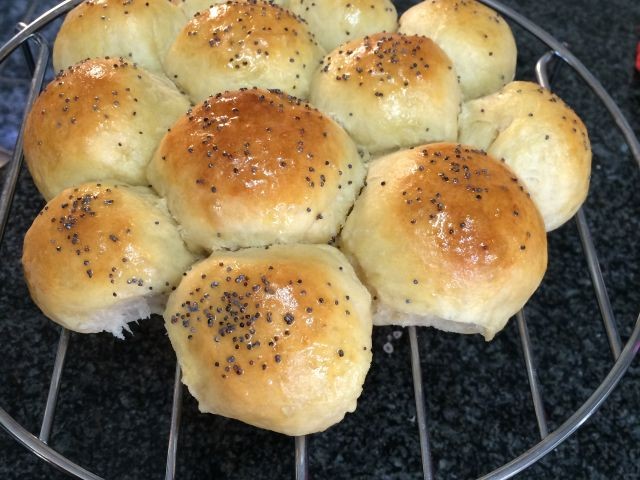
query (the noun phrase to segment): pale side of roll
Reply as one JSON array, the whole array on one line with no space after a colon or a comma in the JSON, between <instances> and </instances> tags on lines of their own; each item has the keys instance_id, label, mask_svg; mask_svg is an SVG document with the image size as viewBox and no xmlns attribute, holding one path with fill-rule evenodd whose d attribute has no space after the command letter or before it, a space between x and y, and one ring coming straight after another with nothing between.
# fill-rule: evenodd
<instances>
[{"instance_id":1,"label":"pale side of roll","mask_svg":"<svg viewBox=\"0 0 640 480\"><path fill-rule=\"evenodd\" d=\"M465 103L460 118L460 141L485 150L496 158L503 159L526 186L543 217L547 231L554 230L570 219L586 199L589 187L592 153L587 130L580 117L556 95L534 83L517 81L509 84L495 94Z\"/></svg>"},{"instance_id":2,"label":"pale side of roll","mask_svg":"<svg viewBox=\"0 0 640 480\"><path fill-rule=\"evenodd\" d=\"M475 0L425 0L409 9L400 18L399 32L427 36L439 45L451 59L459 76L463 97L467 100L490 94L498 90L507 83L513 80L516 68L517 52L516 43L509 25L497 12Z\"/></svg>"},{"instance_id":3,"label":"pale side of roll","mask_svg":"<svg viewBox=\"0 0 640 480\"><path fill-rule=\"evenodd\" d=\"M173 0L176 4L180 6L188 17L193 17L197 13L208 9L214 5L228 3L226 2L230 0ZM285 6L288 0L269 0L269 3L273 3L278 5Z\"/></svg>"},{"instance_id":4,"label":"pale side of roll","mask_svg":"<svg viewBox=\"0 0 640 480\"><path fill-rule=\"evenodd\" d=\"M315 74L312 85L310 100L317 108L335 118L351 135L357 143L375 154L435 141L455 141L457 134L457 120L460 107L461 95L455 71L449 58L434 42L426 37L380 33L349 42L337 48L324 58L322 67Z\"/></svg>"},{"instance_id":5,"label":"pale side of roll","mask_svg":"<svg viewBox=\"0 0 640 480\"><path fill-rule=\"evenodd\" d=\"M64 191L47 203L25 235L22 260L26 281L33 300L48 318L69 329L80 333L110 332L121 339L129 323L163 311L168 294L179 282L183 273L195 260L194 255L187 251L175 223L169 214L163 201L148 188L130 186L107 181L81 185Z\"/></svg>"},{"instance_id":6,"label":"pale side of roll","mask_svg":"<svg viewBox=\"0 0 640 480\"><path fill-rule=\"evenodd\" d=\"M166 0L90 0L81 3L68 13L56 37L53 50L53 64L56 71L69 67L84 59L104 56L123 57L143 67L156 72L162 72L162 59L170 46L187 20L186 16L178 6Z\"/></svg>"},{"instance_id":7,"label":"pale side of roll","mask_svg":"<svg viewBox=\"0 0 640 480\"><path fill-rule=\"evenodd\" d=\"M189 109L189 101L164 77L148 72L120 58L104 58L84 61L59 73L36 100L26 120L24 146L26 162L37 187L46 199L51 199L65 188L85 182L109 178L135 185L147 185L145 169L162 137L177 118Z\"/></svg>"},{"instance_id":8,"label":"pale side of roll","mask_svg":"<svg viewBox=\"0 0 640 480\"><path fill-rule=\"evenodd\" d=\"M380 32L395 32L398 27L397 23L398 19L396 8L390 0L289 0L287 8L307 21L311 30L320 44L328 52L348 41Z\"/></svg>"},{"instance_id":9,"label":"pale side of roll","mask_svg":"<svg viewBox=\"0 0 640 480\"><path fill-rule=\"evenodd\" d=\"M295 15L279 6L260 0L232 1L222 4L217 4L206 10L197 13L183 29L171 47L164 61L165 70L171 79L188 94L193 102L199 102L214 94L244 87L257 87L281 90L301 98L307 98L311 78L324 53L305 23Z\"/></svg>"},{"instance_id":10,"label":"pale side of roll","mask_svg":"<svg viewBox=\"0 0 640 480\"><path fill-rule=\"evenodd\" d=\"M280 93L257 89L249 89L218 94L195 107L175 124L162 140L148 168L149 183L167 200L169 209L181 225L186 242L193 247L209 250L267 245L274 243L326 243L337 234L364 181L365 169L355 144L338 124L301 100Z\"/></svg>"},{"instance_id":11,"label":"pale side of roll","mask_svg":"<svg viewBox=\"0 0 640 480\"><path fill-rule=\"evenodd\" d=\"M372 162L366 184L341 234L341 247L357 266L363 280L375 296L374 325L425 325L461 333L480 333L489 341L525 303L541 282L547 265L547 242L542 218L523 186L508 167L481 151L454 144L428 144L409 150L400 151Z\"/></svg>"},{"instance_id":12,"label":"pale side of roll","mask_svg":"<svg viewBox=\"0 0 640 480\"><path fill-rule=\"evenodd\" d=\"M354 412L371 360L371 298L342 254L332 246L288 245L262 249L247 249L236 252L217 252L191 269L170 297L165 314L165 324L182 370L182 381L197 400L201 411L219 414L259 427L290 435L302 435L322 431L341 420L347 412Z\"/></svg>"}]
</instances>

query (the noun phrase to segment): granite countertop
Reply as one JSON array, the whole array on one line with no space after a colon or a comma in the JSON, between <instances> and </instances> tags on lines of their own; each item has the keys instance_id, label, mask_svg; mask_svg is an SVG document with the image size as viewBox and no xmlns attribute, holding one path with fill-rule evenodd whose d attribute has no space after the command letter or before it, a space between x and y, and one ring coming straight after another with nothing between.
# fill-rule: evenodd
<instances>
[{"instance_id":1,"label":"granite countertop","mask_svg":"<svg viewBox=\"0 0 640 480\"><path fill-rule=\"evenodd\" d=\"M108 479L160 479L164 474L175 359L159 317L134 325L134 335L121 342L107 334L84 336L72 333L51 442L53 447L86 468ZM498 467L539 441L515 320L489 344L479 337L449 334L430 329L418 330L436 479L471 479ZM550 429L556 428L585 401L611 368L612 361L573 221L549 235L549 271L526 310ZM420 451L411 378L408 337L405 330L387 327L374 329L374 359L357 411L324 433L309 437L310 473L317 479L421 479ZM594 154L592 185L585 209L623 340L628 338L640 308L640 170L601 104L567 66L559 70L553 82L557 92L580 114L589 128ZM19 259L23 234L43 203L26 172L22 173L1 254L0 277L0 333L3 360L0 364L0 406L32 432L38 433L60 330L33 307L21 274ZM606 87L627 116L636 133L640 133L640 79L633 67L636 44L640 38L640 2L627 0L505 1L564 41ZM640 366L637 360L597 414L557 449L517 477L525 479L640 479ZM194 400L185 392L177 471L178 479L211 478L289 479L293 476L294 440L217 416L199 414ZM17 54L12 61L0 68L0 146L12 149L23 108L27 73ZM5 431L0 430L0 479L54 479L67 478L16 443ZM519 50L518 78L533 80L533 64L546 48L520 28L514 28ZM31 5L39 12L55 2L5 0L0 21L0 43L5 41ZM56 25L46 31L52 38Z\"/></svg>"}]
</instances>

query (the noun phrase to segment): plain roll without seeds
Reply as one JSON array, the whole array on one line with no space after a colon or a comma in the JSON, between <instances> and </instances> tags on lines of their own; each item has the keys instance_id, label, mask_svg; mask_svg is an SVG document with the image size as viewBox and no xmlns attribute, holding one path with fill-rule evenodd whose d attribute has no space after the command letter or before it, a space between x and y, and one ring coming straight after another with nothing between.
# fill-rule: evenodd
<instances>
[{"instance_id":1,"label":"plain roll without seeds","mask_svg":"<svg viewBox=\"0 0 640 480\"><path fill-rule=\"evenodd\" d=\"M305 102L281 93L258 89L246 89L216 95L195 107L175 124L163 139L148 167L148 177L151 184L167 201L169 209L181 225L185 239L189 245L209 250L267 245L274 243L325 243L337 234L364 180L365 169L355 144L336 123Z\"/></svg>"},{"instance_id":2,"label":"plain roll without seeds","mask_svg":"<svg viewBox=\"0 0 640 480\"><path fill-rule=\"evenodd\" d=\"M47 317L67 328L81 333L109 332L121 338L128 322L149 317L151 313L162 313L168 293L178 284L183 273L195 260L195 256L186 250L175 223L161 200L149 188L129 186L106 181L81 185L64 191L50 201L36 218L25 236L22 260L26 280L32 298Z\"/></svg>"},{"instance_id":3,"label":"plain roll without seeds","mask_svg":"<svg viewBox=\"0 0 640 480\"><path fill-rule=\"evenodd\" d=\"M36 185L47 201L65 188L85 182L109 178L135 185L148 185L145 170L160 140L174 121L189 108L189 102L165 77L148 72L121 58L103 58L83 61L59 73L36 100L26 120L24 146L26 163Z\"/></svg>"},{"instance_id":4,"label":"plain roll without seeds","mask_svg":"<svg viewBox=\"0 0 640 480\"><path fill-rule=\"evenodd\" d=\"M289 11L279 6L260 0L230 1L197 13L183 29L165 57L164 66L169 77L188 94L193 102L199 102L211 95L225 91L254 86L262 88L278 89L301 98L307 98L311 78L324 53L305 23Z\"/></svg>"},{"instance_id":5,"label":"plain roll without seeds","mask_svg":"<svg viewBox=\"0 0 640 480\"><path fill-rule=\"evenodd\" d=\"M286 6L294 13L306 20L311 31L315 36L319 43L327 52L348 41L383 31L394 32L398 29L397 14L394 4L389 0L289 0Z\"/></svg>"},{"instance_id":6,"label":"plain roll without seeds","mask_svg":"<svg viewBox=\"0 0 640 480\"><path fill-rule=\"evenodd\" d=\"M372 162L367 178L367 184L342 230L340 242L342 250L353 260L364 282L374 294L374 324L429 325L444 330L465 333L480 333L489 341L526 302L542 280L547 262L546 236L541 216L516 176L503 164L481 151L455 144L430 144L392 154Z\"/></svg>"},{"instance_id":7,"label":"plain roll without seeds","mask_svg":"<svg viewBox=\"0 0 640 480\"><path fill-rule=\"evenodd\" d=\"M419 36L411 36L394 33L378 33L345 44L330 52L323 60L321 69L317 70L312 83L310 100L317 108L333 117L347 130L357 143L373 153L380 153L399 148L405 148L431 141L454 141L457 136L457 119L460 107L461 95L455 71L449 58L432 40Z\"/></svg>"},{"instance_id":8,"label":"plain roll without seeds","mask_svg":"<svg viewBox=\"0 0 640 480\"><path fill-rule=\"evenodd\" d=\"M82 2L67 14L55 40L53 51L53 64L56 71L63 69L87 58L110 56L121 56L143 67L156 72L162 72L162 60L170 46L187 20L186 15L178 6L167 0L91 0Z\"/></svg>"},{"instance_id":9,"label":"plain roll without seeds","mask_svg":"<svg viewBox=\"0 0 640 480\"><path fill-rule=\"evenodd\" d=\"M313 245L289 245L260 249L255 248L231 252L214 252L211 257L193 266L170 297L165 314L165 324L182 370L182 381L197 400L201 411L220 414L256 426L291 435L301 435L321 431L340 421L347 412L354 411L371 361L371 298L342 254L334 247Z\"/></svg>"},{"instance_id":10,"label":"plain roll without seeds","mask_svg":"<svg viewBox=\"0 0 640 480\"><path fill-rule=\"evenodd\" d=\"M556 95L534 83L517 81L509 84L495 94L465 103L460 116L460 141L469 145L486 150L489 154L506 162L527 188L543 217L547 232L559 227L575 214L587 197L591 170L592 153L587 130L579 116Z\"/></svg>"},{"instance_id":11,"label":"plain roll without seeds","mask_svg":"<svg viewBox=\"0 0 640 480\"><path fill-rule=\"evenodd\" d=\"M515 40L508 24L497 12L475 0L426 0L408 9L400 18L399 32L407 34L422 35L430 38L440 46L452 60L459 76L462 93L465 101L495 92L514 78L516 68L517 52Z\"/></svg>"}]
</instances>

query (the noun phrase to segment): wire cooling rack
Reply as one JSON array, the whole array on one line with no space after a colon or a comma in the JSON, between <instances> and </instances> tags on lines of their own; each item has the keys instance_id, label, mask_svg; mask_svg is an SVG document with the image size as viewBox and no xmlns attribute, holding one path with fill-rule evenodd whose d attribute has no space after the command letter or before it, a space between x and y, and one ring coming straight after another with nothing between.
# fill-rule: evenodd
<instances>
[{"instance_id":1,"label":"wire cooling rack","mask_svg":"<svg viewBox=\"0 0 640 480\"><path fill-rule=\"evenodd\" d=\"M588 399L567 420L554 430L550 432L543 405L543 400L524 311L517 313L516 318L533 405L541 440L519 456L480 479L505 479L513 476L546 455L574 432L600 407L627 370L640 347L640 315L626 344L622 345L585 214L582 208L576 215L575 219L586 262L613 358L615 363L609 372ZM586 67L563 45L541 28L513 10L493 0L482 1L525 29L548 46L551 50L541 57L536 65L537 80L543 87L550 88L548 69L555 63L563 62L573 68L605 106L623 135L633 157L640 167L640 145L627 121L608 93ZM0 408L0 423L15 439L44 460L65 472L83 479L100 479L101 477L81 467L48 445L70 336L68 330L62 329L59 340L41 428L37 438ZM26 63L32 75L27 102L27 112L42 87L49 56L49 47L38 31L77 4L79 0L66 0L28 24L19 24L19 32L0 49L0 66L15 49L22 49ZM412 372L423 475L424 479L431 480L435 478L430 449L426 406L416 328L408 327ZM7 166L0 196L0 243L3 239L22 164L22 143L24 127L19 132L16 147ZM176 365L165 475L166 480L177 478L175 473L182 406L182 389L180 368ZM295 437L295 477L300 480L309 479L307 442L305 437Z\"/></svg>"}]
</instances>

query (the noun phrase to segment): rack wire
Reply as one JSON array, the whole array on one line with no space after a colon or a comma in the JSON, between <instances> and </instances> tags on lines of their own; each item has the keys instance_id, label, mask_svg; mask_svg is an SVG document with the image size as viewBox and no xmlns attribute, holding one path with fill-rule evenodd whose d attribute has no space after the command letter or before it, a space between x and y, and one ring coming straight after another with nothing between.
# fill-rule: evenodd
<instances>
[{"instance_id":1,"label":"rack wire","mask_svg":"<svg viewBox=\"0 0 640 480\"><path fill-rule=\"evenodd\" d=\"M554 431L549 431L524 309L516 315L518 331L524 355L524 363L530 387L532 400L541 440L519 456L497 469L483 476L479 480L500 480L509 478L531 465L555 448L583 424L602 404L623 376L640 348L640 315L636 321L632 333L623 348L585 213L581 208L575 216L575 221L612 355L615 363L601 383L581 407ZM494 0L480 0L522 27L552 49L540 58L536 66L536 73L539 84L550 89L548 70L552 62L561 61L571 66L603 103L623 135L634 159L640 167L640 144L629 124L611 97L589 70L561 43L540 27L510 8ZM13 419L4 409L0 408L0 423L16 440L45 461L65 472L82 479L101 480L99 476L76 464L48 445L60 388L60 383L70 339L69 330L61 330L40 432L38 438ZM0 48L0 66L14 50L21 48L32 75L25 111L25 116L41 90L49 57L48 45L38 31L75 6L80 0L65 0L27 25L20 24L18 33ZM435 480L429 440L428 417L425 398L428 393L423 382L420 360L418 332L415 327L408 327L412 373L424 480ZM165 474L166 480L175 480L182 405L182 388L180 367L176 364ZM0 245L3 239L22 163L23 122L12 157L9 163L0 195ZM295 438L295 476L297 480L309 480L307 439L303 436Z\"/></svg>"}]
</instances>

